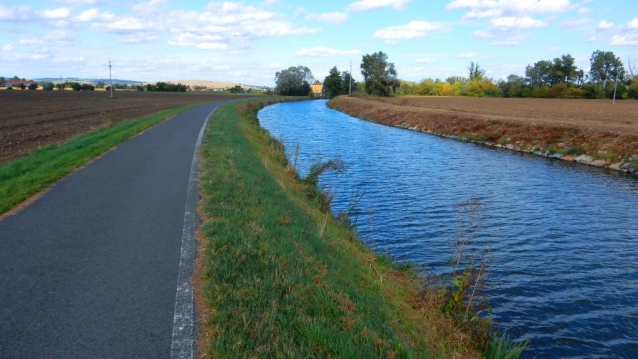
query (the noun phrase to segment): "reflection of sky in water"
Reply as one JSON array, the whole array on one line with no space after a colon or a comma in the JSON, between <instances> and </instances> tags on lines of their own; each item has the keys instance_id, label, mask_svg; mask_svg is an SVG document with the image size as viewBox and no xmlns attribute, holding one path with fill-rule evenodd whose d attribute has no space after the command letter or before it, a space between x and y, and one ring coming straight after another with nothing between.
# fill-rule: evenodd
<instances>
[{"instance_id":1,"label":"reflection of sky in water","mask_svg":"<svg viewBox=\"0 0 638 359\"><path fill-rule=\"evenodd\" d=\"M345 210L354 190L360 185L366 192L355 213L362 238L377 250L389 252L396 257L417 262L429 270L442 270L450 254L449 240L458 226L454 206L477 196L486 207L483 227L476 243L492 249L490 302L497 321L515 337L532 340L532 347L524 357L558 358L633 357L638 350L638 182L626 176L610 175L604 171L570 163L492 149L359 120L326 108L324 100L272 105L259 112L260 122L274 136L284 140L289 156L293 156L296 144L300 144L298 166L303 176L315 158L342 158L346 167L346 175L324 175L320 182L338 190L333 206L334 211Z\"/></svg>"}]
</instances>

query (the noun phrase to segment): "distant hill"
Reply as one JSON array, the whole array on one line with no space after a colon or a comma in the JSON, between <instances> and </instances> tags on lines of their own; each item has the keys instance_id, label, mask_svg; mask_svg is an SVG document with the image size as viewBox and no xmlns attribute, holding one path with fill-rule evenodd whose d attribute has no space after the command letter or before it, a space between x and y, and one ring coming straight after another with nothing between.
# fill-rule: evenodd
<instances>
[{"instance_id":1,"label":"distant hill","mask_svg":"<svg viewBox=\"0 0 638 359\"><path fill-rule=\"evenodd\" d=\"M239 85L243 88L261 89L265 86L257 86L253 85L243 84L232 82L213 81L205 80L166 80L165 82L169 82L174 84L181 83L181 84L193 87L196 86L205 86L208 88L229 88L234 86Z\"/></svg>"},{"instance_id":2,"label":"distant hill","mask_svg":"<svg viewBox=\"0 0 638 359\"><path fill-rule=\"evenodd\" d=\"M97 84L98 82L102 82L106 84L109 84L111 80L107 79L78 78L77 77L73 78L61 78L34 78L33 80L37 82L44 81L49 81L54 83L67 82L73 82L88 83ZM113 83L124 84L141 84L144 82L130 80L112 79Z\"/></svg>"}]
</instances>

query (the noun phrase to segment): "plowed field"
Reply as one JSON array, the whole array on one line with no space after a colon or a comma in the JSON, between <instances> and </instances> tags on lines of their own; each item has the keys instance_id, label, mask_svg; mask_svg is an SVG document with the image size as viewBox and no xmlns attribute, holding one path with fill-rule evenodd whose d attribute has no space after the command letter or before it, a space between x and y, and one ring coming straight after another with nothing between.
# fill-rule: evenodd
<instances>
[{"instance_id":1,"label":"plowed field","mask_svg":"<svg viewBox=\"0 0 638 359\"><path fill-rule=\"evenodd\" d=\"M480 119L495 119L532 124L540 124L556 126L573 127L638 135L638 101L632 100L617 101L613 105L611 100L581 100L559 99L515 98L440 97L406 96L387 99L377 98L370 98L385 103L409 107L427 109L433 112L459 117L470 117Z\"/></svg>"},{"instance_id":2,"label":"plowed field","mask_svg":"<svg viewBox=\"0 0 638 359\"><path fill-rule=\"evenodd\" d=\"M116 93L117 98L110 100L108 92L42 91L17 91L0 91L0 165L7 162L30 153L41 147L65 142L78 135L86 133L103 126L137 118L164 110L190 104L227 100L246 97L221 94L205 93L120 92Z\"/></svg>"}]
</instances>

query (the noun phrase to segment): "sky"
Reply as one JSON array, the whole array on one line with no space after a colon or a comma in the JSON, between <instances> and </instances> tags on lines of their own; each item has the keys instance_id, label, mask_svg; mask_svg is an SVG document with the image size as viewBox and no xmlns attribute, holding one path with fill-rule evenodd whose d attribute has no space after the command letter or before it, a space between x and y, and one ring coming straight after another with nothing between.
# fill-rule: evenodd
<instances>
[{"instance_id":1,"label":"sky","mask_svg":"<svg viewBox=\"0 0 638 359\"><path fill-rule=\"evenodd\" d=\"M330 0L308 1L277 0L212 2L195 0L183 1L161 0L0 0L0 76L33 78L56 77L108 78L111 60L113 78L142 81L189 79L236 82L251 85L274 86L274 73L291 66L308 66L317 80L322 80L334 65L340 70L348 70L351 62L355 80L362 80L359 67L363 55L383 51L394 64L401 80L418 81L424 78L446 78L450 76L466 76L469 62L478 62L488 76L498 80L511 74L524 75L526 65L568 54L576 58L576 65L588 71L592 51L613 51L626 65L629 60L638 62L638 0L378 0L342 1Z\"/></svg>"}]
</instances>

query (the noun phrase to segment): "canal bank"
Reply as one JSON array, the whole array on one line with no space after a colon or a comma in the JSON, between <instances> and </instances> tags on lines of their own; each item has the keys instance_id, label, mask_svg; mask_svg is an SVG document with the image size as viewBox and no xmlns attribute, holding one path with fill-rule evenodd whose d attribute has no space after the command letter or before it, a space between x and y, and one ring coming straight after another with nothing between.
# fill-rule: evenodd
<instances>
[{"instance_id":1,"label":"canal bank","mask_svg":"<svg viewBox=\"0 0 638 359\"><path fill-rule=\"evenodd\" d=\"M340 96L328 102L327 106L352 116L381 124L430 134L517 152L529 153L534 155L606 169L638 176L638 155L637 151L638 137L633 135L562 126L554 126L546 124L529 124L519 121L508 121L475 117L449 111L433 110L390 104L369 99Z\"/></svg>"},{"instance_id":2,"label":"canal bank","mask_svg":"<svg viewBox=\"0 0 638 359\"><path fill-rule=\"evenodd\" d=\"M454 322L442 314L437 299L423 295L423 283L411 266L396 264L385 256L376 254L366 246L344 221L335 219L325 205L330 203L329 195L306 176L299 176L295 167L286 157L283 145L260 126L255 114L263 107L278 101L267 100L225 105L211 119L201 148L200 187L202 198L199 209L203 222L199 232L200 246L196 272L193 278L201 321L199 351L203 356L224 358L247 357L421 358L481 358L473 338L459 331ZM311 101L323 106L325 102Z\"/></svg>"}]
</instances>

